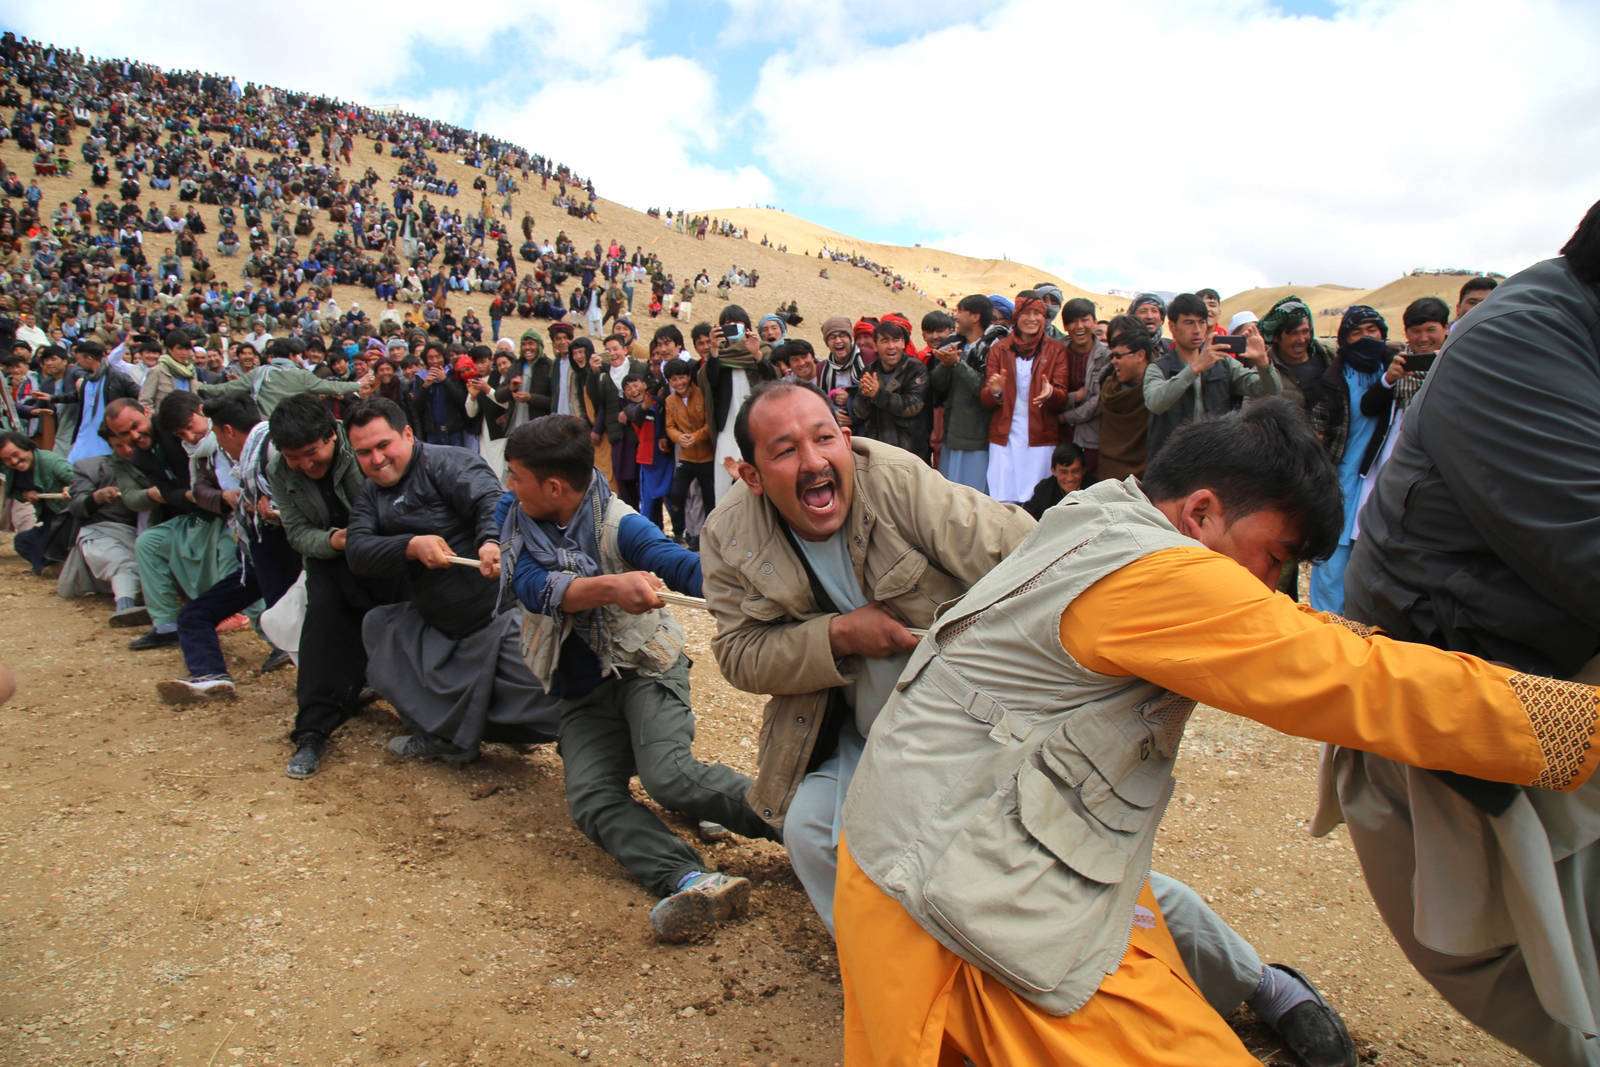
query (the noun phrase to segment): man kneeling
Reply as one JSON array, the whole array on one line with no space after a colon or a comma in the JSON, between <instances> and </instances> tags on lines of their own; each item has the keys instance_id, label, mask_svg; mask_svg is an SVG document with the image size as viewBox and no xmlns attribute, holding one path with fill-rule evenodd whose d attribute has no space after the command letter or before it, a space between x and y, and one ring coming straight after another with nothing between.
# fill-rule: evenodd
<instances>
[{"instance_id":1,"label":"man kneeling","mask_svg":"<svg viewBox=\"0 0 1600 1067\"><path fill-rule=\"evenodd\" d=\"M416 441L402 409L385 398L361 402L346 419L347 439L367 480L352 506L345 547L349 567L356 575L404 577L407 600L370 609L361 623L369 680L415 732L391 739L388 750L399 757L467 762L477 757L481 742L543 742L555 738L556 701L540 694L518 651L517 614L498 610L499 545L494 513L501 492L498 479L485 461L466 449ZM451 560L471 556L478 567L456 566Z\"/></svg>"},{"instance_id":2,"label":"man kneeling","mask_svg":"<svg viewBox=\"0 0 1600 1067\"><path fill-rule=\"evenodd\" d=\"M538 683L561 700L559 744L569 808L578 827L661 899L651 912L652 928L662 941L685 941L744 911L751 888L747 879L709 872L702 857L629 794L629 779L637 773L646 792L661 805L750 837L776 837L744 800L751 780L726 766L701 764L691 753L694 723L689 701L689 659L683 652L684 634L657 593L663 583L691 597L701 595L701 560L613 495L604 476L597 476L588 424L573 416L551 415L518 427L506 440L509 487L497 510L507 578L523 608L523 652Z\"/></svg>"},{"instance_id":3,"label":"man kneeling","mask_svg":"<svg viewBox=\"0 0 1600 1067\"><path fill-rule=\"evenodd\" d=\"M1589 686L1530 677L1469 657L1388 639L1331 615L1313 613L1272 590L1286 560L1325 556L1336 547L1343 517L1336 473L1303 418L1283 400L1268 400L1242 414L1182 428L1151 463L1145 480L1104 481L1052 507L1019 548L944 613L915 651L871 733L845 806L834 910L846 1009L846 1060L855 1065L933 1061L944 1052L984 1064L1256 1064L1256 1060L1205 1002L1183 964L1146 877L1184 726L1197 700L1300 736L1348 745L1407 763L1495 780L1572 790L1596 768L1596 691Z\"/></svg>"}]
</instances>

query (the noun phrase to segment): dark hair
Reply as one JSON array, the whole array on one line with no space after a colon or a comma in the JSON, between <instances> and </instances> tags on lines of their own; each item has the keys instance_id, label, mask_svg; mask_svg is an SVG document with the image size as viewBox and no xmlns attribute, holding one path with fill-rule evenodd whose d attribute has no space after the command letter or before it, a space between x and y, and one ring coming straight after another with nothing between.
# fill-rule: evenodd
<instances>
[{"instance_id":1,"label":"dark hair","mask_svg":"<svg viewBox=\"0 0 1600 1067\"><path fill-rule=\"evenodd\" d=\"M568 355L569 361L574 353L582 353L586 355L591 355L595 352L593 340L589 337L583 336L574 338L569 346Z\"/></svg>"},{"instance_id":2,"label":"dark hair","mask_svg":"<svg viewBox=\"0 0 1600 1067\"><path fill-rule=\"evenodd\" d=\"M67 355L66 350L61 346L53 344L49 344L39 348L35 354L37 359L41 361L48 358L58 358L65 359Z\"/></svg>"},{"instance_id":3,"label":"dark hair","mask_svg":"<svg viewBox=\"0 0 1600 1067\"><path fill-rule=\"evenodd\" d=\"M12 353L7 353L0 356L0 367L9 368L20 365L26 366L29 362L28 358L24 356Z\"/></svg>"},{"instance_id":4,"label":"dark hair","mask_svg":"<svg viewBox=\"0 0 1600 1067\"><path fill-rule=\"evenodd\" d=\"M1085 454L1080 447L1069 441L1064 441L1055 446L1051 458L1051 467L1062 466L1067 466L1085 461Z\"/></svg>"},{"instance_id":5,"label":"dark hair","mask_svg":"<svg viewBox=\"0 0 1600 1067\"><path fill-rule=\"evenodd\" d=\"M630 347L630 340L619 333L614 332L605 336L601 341L602 347L612 341L616 341L626 349Z\"/></svg>"},{"instance_id":6,"label":"dark hair","mask_svg":"<svg viewBox=\"0 0 1600 1067\"><path fill-rule=\"evenodd\" d=\"M474 363L487 359L492 361L494 357L494 351L487 345L478 344L470 347L467 353L472 359Z\"/></svg>"},{"instance_id":7,"label":"dark hair","mask_svg":"<svg viewBox=\"0 0 1600 1067\"><path fill-rule=\"evenodd\" d=\"M1221 299L1220 294L1214 288L1203 288L1196 291L1195 295L1203 300L1209 299L1216 300L1220 303Z\"/></svg>"},{"instance_id":8,"label":"dark hair","mask_svg":"<svg viewBox=\"0 0 1600 1067\"><path fill-rule=\"evenodd\" d=\"M426 365L427 356L431 353L437 352L448 367L449 361L449 350L446 344L436 339L430 339L424 345L422 352L423 361Z\"/></svg>"},{"instance_id":9,"label":"dark hair","mask_svg":"<svg viewBox=\"0 0 1600 1067\"><path fill-rule=\"evenodd\" d=\"M247 432L260 422L261 416L254 400L247 393L229 393L202 402L202 412L215 423L226 426L240 432Z\"/></svg>"},{"instance_id":10,"label":"dark hair","mask_svg":"<svg viewBox=\"0 0 1600 1067\"><path fill-rule=\"evenodd\" d=\"M825 408L837 424L837 416L834 412L833 407L819 391L808 384L790 379L781 379L759 383L754 387L737 412L734 424L734 437L741 457L745 462L754 464L754 443L749 431L749 419L754 406L765 397L791 391L799 391L821 398Z\"/></svg>"},{"instance_id":11,"label":"dark hair","mask_svg":"<svg viewBox=\"0 0 1600 1067\"><path fill-rule=\"evenodd\" d=\"M874 337L886 336L900 340L909 344L910 340L910 334L908 330L897 322L887 321L879 321L874 328Z\"/></svg>"},{"instance_id":12,"label":"dark hair","mask_svg":"<svg viewBox=\"0 0 1600 1067\"><path fill-rule=\"evenodd\" d=\"M303 345L297 339L285 337L286 338L274 338L266 345L264 354L269 360L282 358L291 359L302 354L305 350Z\"/></svg>"},{"instance_id":13,"label":"dark hair","mask_svg":"<svg viewBox=\"0 0 1600 1067\"><path fill-rule=\"evenodd\" d=\"M718 326L726 325L730 323L738 323L743 325L747 331L753 329L750 317L746 311L739 305L729 304L722 309L718 319Z\"/></svg>"},{"instance_id":14,"label":"dark hair","mask_svg":"<svg viewBox=\"0 0 1600 1067\"><path fill-rule=\"evenodd\" d=\"M19 432L13 431L0 432L0 446L9 444L20 449L31 451L35 449L34 442Z\"/></svg>"},{"instance_id":15,"label":"dark hair","mask_svg":"<svg viewBox=\"0 0 1600 1067\"><path fill-rule=\"evenodd\" d=\"M1495 278L1484 276L1478 276L1470 279L1460 288L1458 295L1458 301L1465 298L1469 293L1477 291L1491 292L1497 288L1499 283Z\"/></svg>"},{"instance_id":16,"label":"dark hair","mask_svg":"<svg viewBox=\"0 0 1600 1067\"><path fill-rule=\"evenodd\" d=\"M1448 305L1440 298L1433 296L1424 296L1412 302L1403 312L1402 321L1405 328L1410 328L1433 322L1442 325L1449 325L1451 311Z\"/></svg>"},{"instance_id":17,"label":"dark hair","mask_svg":"<svg viewBox=\"0 0 1600 1067\"><path fill-rule=\"evenodd\" d=\"M787 364L795 354L803 353L815 359L815 351L810 342L800 338L792 338L774 347L772 357L775 361L780 359Z\"/></svg>"},{"instance_id":18,"label":"dark hair","mask_svg":"<svg viewBox=\"0 0 1600 1067\"><path fill-rule=\"evenodd\" d=\"M660 326L654 333L650 344L652 348L659 342L665 340L670 340L681 350L684 345L684 338L678 327L671 324Z\"/></svg>"},{"instance_id":19,"label":"dark hair","mask_svg":"<svg viewBox=\"0 0 1600 1067\"><path fill-rule=\"evenodd\" d=\"M979 294L972 294L962 298L957 305L957 310L961 310L978 317L981 329L986 329L994 322L996 313L993 305L987 296Z\"/></svg>"},{"instance_id":20,"label":"dark hair","mask_svg":"<svg viewBox=\"0 0 1600 1067\"><path fill-rule=\"evenodd\" d=\"M1566 258L1577 277L1591 285L1600 284L1600 201L1596 201L1588 210L1572 235L1560 250L1560 255Z\"/></svg>"},{"instance_id":21,"label":"dark hair","mask_svg":"<svg viewBox=\"0 0 1600 1067\"><path fill-rule=\"evenodd\" d=\"M187 331L180 329L170 331L164 336L163 343L166 349L171 349L177 347L193 347L193 339Z\"/></svg>"},{"instance_id":22,"label":"dark hair","mask_svg":"<svg viewBox=\"0 0 1600 1067\"><path fill-rule=\"evenodd\" d=\"M1148 358L1154 358L1155 350L1155 339L1141 320L1129 314L1121 314L1112 318L1108 324L1106 344L1110 347L1122 346L1135 351L1142 350Z\"/></svg>"},{"instance_id":23,"label":"dark hair","mask_svg":"<svg viewBox=\"0 0 1600 1067\"><path fill-rule=\"evenodd\" d=\"M507 463L516 462L540 480L552 477L561 479L578 491L587 491L594 469L594 450L587 423L577 416L553 414L540 417L514 428L506 438L505 457Z\"/></svg>"},{"instance_id":24,"label":"dark hair","mask_svg":"<svg viewBox=\"0 0 1600 1067\"><path fill-rule=\"evenodd\" d=\"M1230 523L1262 510L1278 510L1301 526L1301 539L1294 551L1295 559L1327 559L1337 547L1345 520L1338 474L1301 408L1278 396L1258 400L1242 411L1188 425L1174 432L1151 460L1141 485L1150 499L1157 502L1178 499L1204 488L1215 492Z\"/></svg>"},{"instance_id":25,"label":"dark hair","mask_svg":"<svg viewBox=\"0 0 1600 1067\"><path fill-rule=\"evenodd\" d=\"M103 430L108 430L107 439L109 439L109 421L122 411L131 408L144 412L144 405L135 398L127 397L119 397L109 402L104 409L101 422Z\"/></svg>"},{"instance_id":26,"label":"dark hair","mask_svg":"<svg viewBox=\"0 0 1600 1067\"><path fill-rule=\"evenodd\" d=\"M1096 314L1096 306L1090 299L1080 297L1072 299L1066 302L1062 309L1061 320L1063 324L1071 322L1084 317L1094 318Z\"/></svg>"},{"instance_id":27,"label":"dark hair","mask_svg":"<svg viewBox=\"0 0 1600 1067\"><path fill-rule=\"evenodd\" d=\"M392 401L380 396L373 396L358 402L345 417L344 424L347 434L353 429L365 426L380 419L386 422L391 429L397 432L403 431L409 424L404 411Z\"/></svg>"},{"instance_id":28,"label":"dark hair","mask_svg":"<svg viewBox=\"0 0 1600 1067\"><path fill-rule=\"evenodd\" d=\"M107 352L101 343L90 340L79 340L74 342L72 349L75 354L86 354L97 362L104 361Z\"/></svg>"},{"instance_id":29,"label":"dark hair","mask_svg":"<svg viewBox=\"0 0 1600 1067\"><path fill-rule=\"evenodd\" d=\"M691 361L680 359L674 359L666 362L662 369L663 376L669 380L674 376L686 375L693 379L696 375L695 365Z\"/></svg>"},{"instance_id":30,"label":"dark hair","mask_svg":"<svg viewBox=\"0 0 1600 1067\"><path fill-rule=\"evenodd\" d=\"M933 310L924 315L920 324L920 328L924 333L939 332L948 332L955 329L956 323L953 316L948 312L941 310Z\"/></svg>"},{"instance_id":31,"label":"dark hair","mask_svg":"<svg viewBox=\"0 0 1600 1067\"><path fill-rule=\"evenodd\" d=\"M704 337L710 337L713 329L711 324L707 322L699 322L694 325L691 330L691 340L697 340Z\"/></svg>"},{"instance_id":32,"label":"dark hair","mask_svg":"<svg viewBox=\"0 0 1600 1067\"><path fill-rule=\"evenodd\" d=\"M337 423L325 402L311 394L294 394L281 401L269 416L269 433L274 447L281 451L301 448L337 436Z\"/></svg>"},{"instance_id":33,"label":"dark hair","mask_svg":"<svg viewBox=\"0 0 1600 1067\"><path fill-rule=\"evenodd\" d=\"M157 410L157 426L163 432L171 434L185 427L194 415L201 412L202 402L198 395L189 391L175 390L161 401Z\"/></svg>"},{"instance_id":34,"label":"dark hair","mask_svg":"<svg viewBox=\"0 0 1600 1067\"><path fill-rule=\"evenodd\" d=\"M1175 324L1180 316L1185 314L1198 316L1202 319L1209 319L1210 310L1198 295L1191 293L1180 293L1174 297L1167 309L1167 320Z\"/></svg>"}]
</instances>

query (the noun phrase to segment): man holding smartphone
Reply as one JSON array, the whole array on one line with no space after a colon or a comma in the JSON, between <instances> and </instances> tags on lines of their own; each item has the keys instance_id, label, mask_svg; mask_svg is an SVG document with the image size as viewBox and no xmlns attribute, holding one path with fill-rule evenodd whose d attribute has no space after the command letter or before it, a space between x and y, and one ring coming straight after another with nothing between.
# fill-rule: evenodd
<instances>
[{"instance_id":1,"label":"man holding smartphone","mask_svg":"<svg viewBox=\"0 0 1600 1067\"><path fill-rule=\"evenodd\" d=\"M1176 295L1166 312L1174 346L1148 367L1143 384L1145 404L1151 414L1147 455L1153 460L1165 440L1180 426L1226 415L1242 398L1272 395L1281 392L1281 381L1268 358L1264 342L1259 336L1246 337L1238 359L1229 350L1238 346L1227 337L1212 334L1209 327L1210 312L1203 300L1193 293Z\"/></svg>"}]
</instances>

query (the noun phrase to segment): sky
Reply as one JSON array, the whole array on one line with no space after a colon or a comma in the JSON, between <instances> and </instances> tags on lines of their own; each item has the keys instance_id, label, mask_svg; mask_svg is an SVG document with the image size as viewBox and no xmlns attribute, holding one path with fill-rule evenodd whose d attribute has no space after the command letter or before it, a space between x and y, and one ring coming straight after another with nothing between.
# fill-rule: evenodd
<instances>
[{"instance_id":1,"label":"sky","mask_svg":"<svg viewBox=\"0 0 1600 1067\"><path fill-rule=\"evenodd\" d=\"M496 0L468 5L416 0L272 3L270 21L212 0L52 0L9 12L5 24L29 38L173 67L202 69L379 106L394 105L511 140L593 177L600 195L642 210L772 206L867 241L922 245L1037 265L1090 289L1175 290L1332 282L1369 288L1418 267L1512 272L1555 253L1600 191L1600 4L1585 0L1317 0L1120 0L805 0Z\"/></svg>"}]
</instances>

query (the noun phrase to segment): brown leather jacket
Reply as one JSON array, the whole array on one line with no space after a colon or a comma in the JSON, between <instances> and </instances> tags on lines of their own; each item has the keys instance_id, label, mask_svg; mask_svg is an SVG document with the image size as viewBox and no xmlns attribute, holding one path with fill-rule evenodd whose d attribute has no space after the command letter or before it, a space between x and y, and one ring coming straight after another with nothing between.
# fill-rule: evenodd
<instances>
[{"instance_id":1,"label":"brown leather jacket","mask_svg":"<svg viewBox=\"0 0 1600 1067\"><path fill-rule=\"evenodd\" d=\"M1070 392L1068 385L1070 355L1065 344L1045 336L1033 361L1028 403L1029 446L1056 445L1061 440L1061 426L1057 413L1067 406ZM1008 444L1015 405L1017 401L1014 348L1016 336L1012 334L994 344L987 354L984 386L980 390L979 399L984 407L992 409L988 438L991 444L1002 446ZM987 388L987 379L997 373L1004 374L1003 393L996 398ZM1041 403L1035 403L1048 380L1053 393Z\"/></svg>"},{"instance_id":2,"label":"brown leather jacket","mask_svg":"<svg viewBox=\"0 0 1600 1067\"><path fill-rule=\"evenodd\" d=\"M707 519L702 534L703 588L718 629L711 645L723 675L736 688L769 695L759 735L758 771L748 802L763 819L778 828L809 764L832 689L851 683L854 662L834 660L827 631L833 615L819 608L804 568L770 502L736 483ZM894 607L913 628L928 628L941 605L957 598L1019 545L1035 525L1025 512L950 481L903 449L856 437L850 442L856 464L853 501L841 533L849 538L852 561L866 596Z\"/></svg>"}]
</instances>

